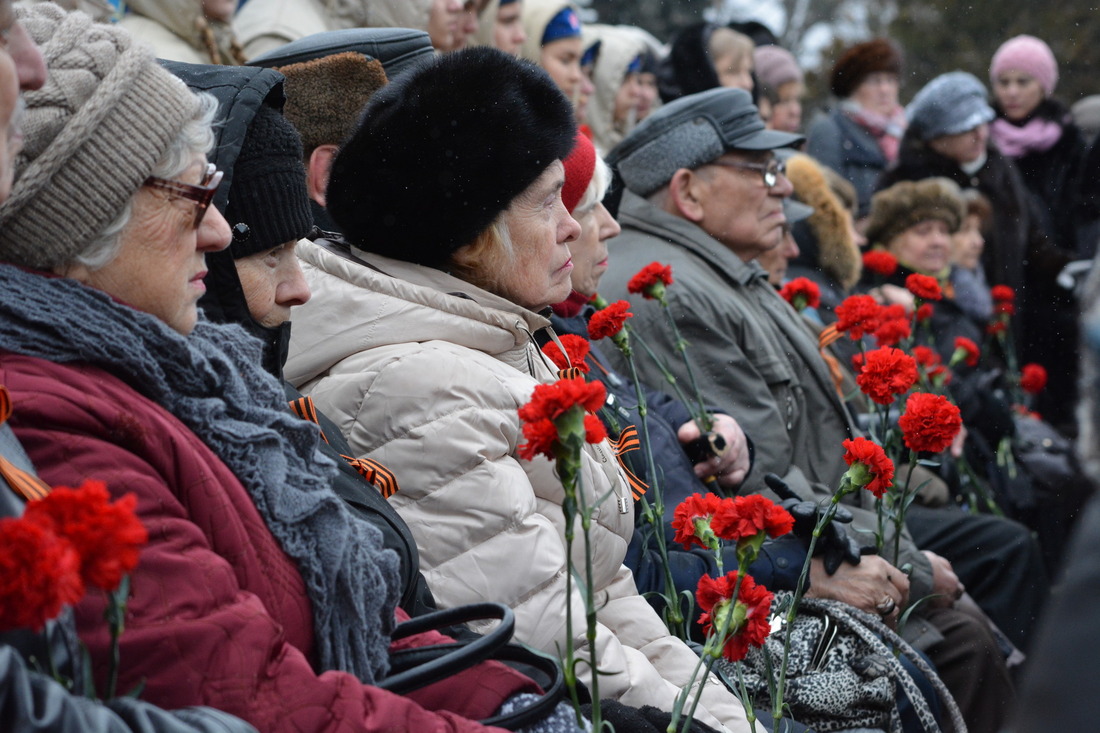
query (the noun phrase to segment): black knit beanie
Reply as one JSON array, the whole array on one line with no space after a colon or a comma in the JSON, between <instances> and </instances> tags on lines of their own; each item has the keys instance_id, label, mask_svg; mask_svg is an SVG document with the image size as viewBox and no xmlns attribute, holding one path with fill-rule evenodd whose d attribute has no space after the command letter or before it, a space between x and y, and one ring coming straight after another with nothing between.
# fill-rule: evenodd
<instances>
[{"instance_id":1,"label":"black knit beanie","mask_svg":"<svg viewBox=\"0 0 1100 733\"><path fill-rule=\"evenodd\" d=\"M556 160L563 160L572 150L576 130L572 106L542 69L491 48L480 47L441 55L407 71L374 94L355 133L344 144L333 165L327 195L327 209L350 241L365 250L419 264L444 268L455 251L471 243Z\"/></svg>"},{"instance_id":2,"label":"black knit beanie","mask_svg":"<svg viewBox=\"0 0 1100 733\"><path fill-rule=\"evenodd\" d=\"M269 250L287 242L305 237L313 225L302 157L302 147L298 133L279 111L265 104L261 106L249 127L242 147L233 167L233 175L225 216L231 226L241 223L248 225L248 237L235 236L229 250L235 260Z\"/></svg>"}]
</instances>

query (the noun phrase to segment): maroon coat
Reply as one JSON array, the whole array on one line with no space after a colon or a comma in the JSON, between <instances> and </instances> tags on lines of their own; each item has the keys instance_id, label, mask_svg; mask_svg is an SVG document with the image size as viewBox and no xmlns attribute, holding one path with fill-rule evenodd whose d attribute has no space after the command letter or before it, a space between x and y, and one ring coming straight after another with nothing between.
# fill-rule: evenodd
<instances>
[{"instance_id":1,"label":"maroon coat","mask_svg":"<svg viewBox=\"0 0 1100 733\"><path fill-rule=\"evenodd\" d=\"M381 690L339 671L317 674L312 667L313 629L310 604L301 575L276 542L241 483L201 439L168 412L100 368L59 364L0 351L0 383L7 386L15 406L12 427L44 480L53 485L77 486L89 477L105 481L113 496L136 493L138 513L151 537L132 576L132 592L121 647L120 689L126 691L144 681L143 699L167 708L206 704L246 719L261 731L489 731L466 718L488 718L513 693L536 690L530 680L499 664L489 663L403 698ZM90 594L77 608L78 630L90 649L100 680L104 676L109 645L101 594ZM439 634L415 636L404 644L420 645L444 640Z\"/></svg>"}]
</instances>

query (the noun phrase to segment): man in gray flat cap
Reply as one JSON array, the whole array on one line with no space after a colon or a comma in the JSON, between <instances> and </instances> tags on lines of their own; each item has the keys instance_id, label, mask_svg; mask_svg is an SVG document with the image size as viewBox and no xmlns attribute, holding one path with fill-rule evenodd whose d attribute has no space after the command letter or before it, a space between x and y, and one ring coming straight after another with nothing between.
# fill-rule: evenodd
<instances>
[{"instance_id":1,"label":"man in gray flat cap","mask_svg":"<svg viewBox=\"0 0 1100 733\"><path fill-rule=\"evenodd\" d=\"M741 491L767 492L762 476L774 472L805 498L821 499L832 495L846 469L842 440L859 435L838 395L815 338L795 311L777 295L755 258L781 244L785 220L782 201L793 192L775 150L800 143L803 137L766 129L746 91L724 88L685 97L661 108L639 126L608 156L626 183L619 218L623 233L611 243L610 267L600 287L608 300L626 297L629 278L652 260L671 265L675 282L666 295L683 337L691 344L686 353L707 402L734 417L755 440L755 464ZM959 703L967 722L1000 718L995 707L1011 701L1011 685L988 631L973 617L947 607L930 609L925 618L910 618L905 635L924 635L923 643ZM920 551L906 532L898 565L912 564L908 578L880 557L866 558L857 565L845 564L829 579L819 563L812 568L811 594L819 591L891 620L907 600L937 594L928 606L950 606L964 589L948 561L933 553ZM639 304L633 323L683 383L688 376L658 306ZM868 508L853 507L855 531L875 529L876 518ZM663 378L651 360L637 359L641 380L657 383Z\"/></svg>"}]
</instances>

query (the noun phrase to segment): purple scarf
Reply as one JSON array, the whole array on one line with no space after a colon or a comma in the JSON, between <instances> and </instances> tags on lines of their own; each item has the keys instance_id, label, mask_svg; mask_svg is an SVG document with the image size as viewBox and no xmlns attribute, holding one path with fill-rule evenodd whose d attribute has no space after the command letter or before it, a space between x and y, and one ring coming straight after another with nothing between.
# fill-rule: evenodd
<instances>
[{"instance_id":1,"label":"purple scarf","mask_svg":"<svg viewBox=\"0 0 1100 733\"><path fill-rule=\"evenodd\" d=\"M1018 126L1003 118L996 119L990 126L991 137L1000 151L1008 157L1017 158L1030 153L1047 151L1059 141L1063 133L1063 127L1056 122L1038 117L1035 117L1024 125Z\"/></svg>"}]
</instances>

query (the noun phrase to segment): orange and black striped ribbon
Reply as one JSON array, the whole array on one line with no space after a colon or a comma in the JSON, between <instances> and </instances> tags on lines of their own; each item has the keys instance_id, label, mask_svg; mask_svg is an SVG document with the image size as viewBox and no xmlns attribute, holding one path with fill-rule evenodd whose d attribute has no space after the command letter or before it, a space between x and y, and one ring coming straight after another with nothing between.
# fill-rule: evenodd
<instances>
[{"instance_id":1,"label":"orange and black striped ribbon","mask_svg":"<svg viewBox=\"0 0 1100 733\"><path fill-rule=\"evenodd\" d=\"M624 460L623 455L632 451L637 450L641 447L637 429L634 425L629 425L622 431L617 440L608 438L609 443L631 487L632 494L635 501L640 500L647 490L649 486L635 475Z\"/></svg>"},{"instance_id":2,"label":"orange and black striped ribbon","mask_svg":"<svg viewBox=\"0 0 1100 733\"><path fill-rule=\"evenodd\" d=\"M579 368L574 366L559 370L558 373L558 379L571 379L579 377L583 377L583 373Z\"/></svg>"},{"instance_id":3,"label":"orange and black striped ribbon","mask_svg":"<svg viewBox=\"0 0 1100 733\"><path fill-rule=\"evenodd\" d=\"M4 457L0 455L0 473L12 489L29 501L43 498L51 492L50 486L34 475L16 466ZM13 409L10 395L5 387L0 384L0 425L4 424L11 416Z\"/></svg>"},{"instance_id":4,"label":"orange and black striped ribbon","mask_svg":"<svg viewBox=\"0 0 1100 733\"><path fill-rule=\"evenodd\" d=\"M382 495L387 499L399 491L400 487L394 473L378 462L367 458L357 458L341 454L341 458L345 460L366 480L376 486ZM289 401L290 410L300 418L320 426L315 404L310 396L305 396ZM330 443L321 429L321 437L326 443Z\"/></svg>"},{"instance_id":5,"label":"orange and black striped ribbon","mask_svg":"<svg viewBox=\"0 0 1100 733\"><path fill-rule=\"evenodd\" d=\"M837 329L835 323L823 329L819 334L819 348L823 349L826 348L841 338L842 338L842 334Z\"/></svg>"}]
</instances>

